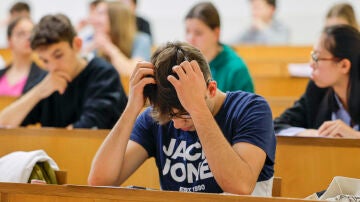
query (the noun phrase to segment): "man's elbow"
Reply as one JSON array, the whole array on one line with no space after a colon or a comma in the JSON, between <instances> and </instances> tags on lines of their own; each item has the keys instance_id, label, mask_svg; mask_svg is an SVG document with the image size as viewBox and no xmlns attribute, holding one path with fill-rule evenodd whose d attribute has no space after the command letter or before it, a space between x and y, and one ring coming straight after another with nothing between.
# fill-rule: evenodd
<instances>
[{"instance_id":1,"label":"man's elbow","mask_svg":"<svg viewBox=\"0 0 360 202\"><path fill-rule=\"evenodd\" d=\"M107 179L103 176L99 176L92 174L91 173L88 177L87 182L88 180L88 185L93 186L119 186L119 183L117 183L112 179Z\"/></svg>"},{"instance_id":2,"label":"man's elbow","mask_svg":"<svg viewBox=\"0 0 360 202\"><path fill-rule=\"evenodd\" d=\"M88 178L88 185L93 186L101 186L104 184L102 183L100 178L92 175L89 175Z\"/></svg>"},{"instance_id":3,"label":"man's elbow","mask_svg":"<svg viewBox=\"0 0 360 202\"><path fill-rule=\"evenodd\" d=\"M223 183L223 185L221 187L224 192L229 193L241 195L251 195L255 187L256 181L254 185L252 184L254 183L238 182L234 183L234 182L232 183Z\"/></svg>"}]
</instances>

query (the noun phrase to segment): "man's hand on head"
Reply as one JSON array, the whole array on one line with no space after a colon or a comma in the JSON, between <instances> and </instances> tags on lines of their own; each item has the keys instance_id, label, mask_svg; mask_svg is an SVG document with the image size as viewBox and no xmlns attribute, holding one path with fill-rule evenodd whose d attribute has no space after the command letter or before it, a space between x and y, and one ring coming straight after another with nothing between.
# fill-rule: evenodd
<instances>
[{"instance_id":1,"label":"man's hand on head","mask_svg":"<svg viewBox=\"0 0 360 202\"><path fill-rule=\"evenodd\" d=\"M154 66L153 64L149 62L141 61L142 62L138 62L130 78L130 89L128 99L128 106L132 105L131 106L131 108L135 109L139 112L145 104L144 89L145 86L149 84L154 84L156 83L154 77Z\"/></svg>"},{"instance_id":2,"label":"man's hand on head","mask_svg":"<svg viewBox=\"0 0 360 202\"><path fill-rule=\"evenodd\" d=\"M185 61L180 64L172 68L174 72L178 75L179 79L176 79L173 75L169 75L168 78L169 82L173 85L177 93L179 99L183 107L191 114L192 110L196 110L199 106L204 105L206 106L205 98L207 90L206 83L202 72L197 61L194 60L190 62Z\"/></svg>"}]
</instances>

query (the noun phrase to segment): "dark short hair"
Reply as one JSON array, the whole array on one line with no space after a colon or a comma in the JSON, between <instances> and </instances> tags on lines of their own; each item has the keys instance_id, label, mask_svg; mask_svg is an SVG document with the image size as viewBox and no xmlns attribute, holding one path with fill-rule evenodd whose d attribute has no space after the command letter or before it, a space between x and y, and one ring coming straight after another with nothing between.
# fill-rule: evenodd
<instances>
[{"instance_id":1,"label":"dark short hair","mask_svg":"<svg viewBox=\"0 0 360 202\"><path fill-rule=\"evenodd\" d=\"M263 0L265 3L269 5L274 7L275 9L276 7L276 0ZM252 0L251 0L249 1L254 1Z\"/></svg>"},{"instance_id":2,"label":"dark short hair","mask_svg":"<svg viewBox=\"0 0 360 202\"><path fill-rule=\"evenodd\" d=\"M273 6L275 9L276 7L276 0L265 0L267 4Z\"/></svg>"},{"instance_id":3,"label":"dark short hair","mask_svg":"<svg viewBox=\"0 0 360 202\"><path fill-rule=\"evenodd\" d=\"M13 14L15 12L19 12L26 11L30 13L30 7L27 3L23 2L18 2L14 4L10 9L10 13Z\"/></svg>"},{"instance_id":4,"label":"dark short hair","mask_svg":"<svg viewBox=\"0 0 360 202\"><path fill-rule=\"evenodd\" d=\"M328 27L324 28L323 33L325 36L324 42L324 46L334 57L342 59L348 59L351 63L351 67L349 75L349 83L347 91L347 97L349 109L349 113L353 122L360 125L360 93L359 95L360 89L360 32L352 26L346 25L335 25Z\"/></svg>"},{"instance_id":5,"label":"dark short hair","mask_svg":"<svg viewBox=\"0 0 360 202\"><path fill-rule=\"evenodd\" d=\"M26 20L24 19L31 21L30 18L23 16L21 16L16 18L10 22L7 28L7 38L10 38L12 36L14 28L18 25L17 24L23 20Z\"/></svg>"},{"instance_id":6,"label":"dark short hair","mask_svg":"<svg viewBox=\"0 0 360 202\"><path fill-rule=\"evenodd\" d=\"M185 18L186 19L194 19L192 18L198 19L205 23L206 25L212 29L219 28L220 28L220 17L218 12L215 6L210 2L202 2L193 6L187 14Z\"/></svg>"},{"instance_id":7,"label":"dark short hair","mask_svg":"<svg viewBox=\"0 0 360 202\"><path fill-rule=\"evenodd\" d=\"M179 100L175 89L171 83L167 79L168 75L173 75L177 78L179 77L173 72L172 67L181 63L186 60L190 61L195 60L197 61L204 76L205 82L211 78L210 68L206 60L199 50L187 43L183 42L170 42L165 45L157 49L152 56L151 62L155 67L155 76L156 86L152 90L149 97L153 110L152 114L153 118L161 124L167 123L170 119L169 120L169 115L173 109L177 109L181 112L186 112Z\"/></svg>"},{"instance_id":8,"label":"dark short hair","mask_svg":"<svg viewBox=\"0 0 360 202\"><path fill-rule=\"evenodd\" d=\"M94 0L90 2L90 7L95 7L99 4L103 2L105 2L105 0Z\"/></svg>"},{"instance_id":9,"label":"dark short hair","mask_svg":"<svg viewBox=\"0 0 360 202\"><path fill-rule=\"evenodd\" d=\"M40 22L36 25L32 34L31 39L31 48L35 50L37 48L44 46L48 46L63 41L68 42L71 46L74 38L76 34L75 30L70 21L65 15L61 14L57 14L55 15L47 15L41 18Z\"/></svg>"}]
</instances>

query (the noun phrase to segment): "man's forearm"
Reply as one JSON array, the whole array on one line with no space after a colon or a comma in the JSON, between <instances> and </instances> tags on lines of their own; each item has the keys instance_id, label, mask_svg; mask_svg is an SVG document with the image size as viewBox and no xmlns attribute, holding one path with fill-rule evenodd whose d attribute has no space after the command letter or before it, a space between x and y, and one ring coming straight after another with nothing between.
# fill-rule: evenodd
<instances>
[{"instance_id":1,"label":"man's forearm","mask_svg":"<svg viewBox=\"0 0 360 202\"><path fill-rule=\"evenodd\" d=\"M36 91L39 90L35 87L29 91L13 103L1 111L0 116L0 125L4 127L16 127L20 125L25 118L29 113L41 99L38 92Z\"/></svg>"},{"instance_id":2,"label":"man's forearm","mask_svg":"<svg viewBox=\"0 0 360 202\"><path fill-rule=\"evenodd\" d=\"M105 186L108 185L116 186L120 184L121 174L121 169L123 165L123 161L125 156L126 149L132 129L136 119L138 112L133 112L131 108L127 107L124 111L120 118L105 140L96 154L94 158L88 180L89 185Z\"/></svg>"},{"instance_id":3,"label":"man's forearm","mask_svg":"<svg viewBox=\"0 0 360 202\"><path fill-rule=\"evenodd\" d=\"M210 168L217 182L224 191L227 192L239 194L251 194L253 188L254 188L257 178L256 173L253 173L250 167L235 151L226 139L217 124L210 111L205 111L196 116L192 117L206 157Z\"/></svg>"}]
</instances>

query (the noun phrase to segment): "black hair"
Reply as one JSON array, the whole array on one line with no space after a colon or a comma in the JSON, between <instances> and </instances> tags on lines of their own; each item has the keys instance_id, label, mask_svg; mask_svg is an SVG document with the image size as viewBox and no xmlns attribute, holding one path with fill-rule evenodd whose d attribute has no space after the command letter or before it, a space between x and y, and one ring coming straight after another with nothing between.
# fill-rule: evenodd
<instances>
[{"instance_id":1,"label":"black hair","mask_svg":"<svg viewBox=\"0 0 360 202\"><path fill-rule=\"evenodd\" d=\"M324 28L323 33L325 35L324 46L334 57L342 59L347 59L351 62L351 66L349 76L349 82L347 92L348 111L350 115L353 122L360 125L360 60L360 34L358 30L351 26L347 25L335 25L328 27Z\"/></svg>"}]
</instances>

